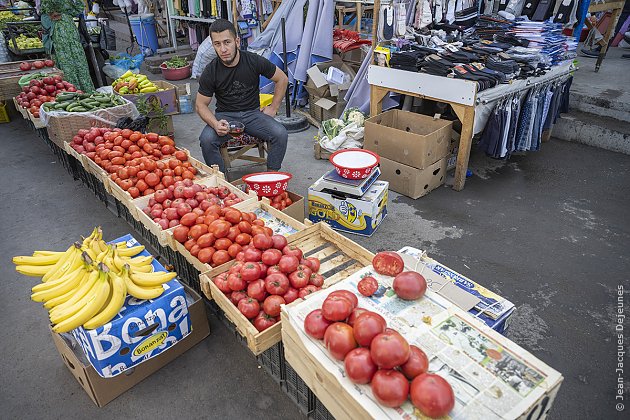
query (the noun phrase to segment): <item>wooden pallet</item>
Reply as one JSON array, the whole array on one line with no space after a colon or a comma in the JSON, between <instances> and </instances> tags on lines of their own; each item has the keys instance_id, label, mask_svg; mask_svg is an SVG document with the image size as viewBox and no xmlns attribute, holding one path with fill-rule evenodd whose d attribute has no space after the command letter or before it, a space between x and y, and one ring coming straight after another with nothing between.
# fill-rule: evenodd
<instances>
[{"instance_id":1,"label":"wooden pallet","mask_svg":"<svg viewBox=\"0 0 630 420\"><path fill-rule=\"evenodd\" d=\"M345 278L359 269L371 264L374 254L333 230L327 225L323 223L317 223L289 237L289 244L300 247L305 256L319 257L321 264L319 272L325 277L324 288L328 287ZM263 332L259 332L248 319L243 316L238 309L218 288L212 281L214 277L228 270L235 263L234 261L200 275L200 282L202 290L208 299L214 299L216 303L224 312L226 317L234 324L241 335L246 338L249 349L256 355L260 354L281 340L281 323L277 323Z\"/></svg>"}]
</instances>

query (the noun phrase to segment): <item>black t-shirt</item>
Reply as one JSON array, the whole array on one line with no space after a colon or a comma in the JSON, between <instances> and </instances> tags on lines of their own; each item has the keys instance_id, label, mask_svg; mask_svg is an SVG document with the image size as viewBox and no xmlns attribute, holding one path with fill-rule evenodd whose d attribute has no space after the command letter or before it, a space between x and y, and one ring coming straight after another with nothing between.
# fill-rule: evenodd
<instances>
[{"instance_id":1,"label":"black t-shirt","mask_svg":"<svg viewBox=\"0 0 630 420\"><path fill-rule=\"evenodd\" d=\"M217 102L217 112L249 111L260 107L259 96L259 76L262 75L269 79L275 74L276 66L267 59L256 54L241 50L238 64L234 67L226 67L218 57L211 61L204 70L199 80L198 93L208 97L216 96Z\"/></svg>"}]
</instances>

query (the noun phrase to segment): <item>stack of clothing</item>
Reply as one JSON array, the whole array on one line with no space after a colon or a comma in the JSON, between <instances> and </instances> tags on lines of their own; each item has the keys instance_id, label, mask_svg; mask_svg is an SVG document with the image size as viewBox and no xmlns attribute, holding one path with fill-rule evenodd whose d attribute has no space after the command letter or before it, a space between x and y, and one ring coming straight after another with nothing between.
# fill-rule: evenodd
<instances>
[{"instance_id":1,"label":"stack of clothing","mask_svg":"<svg viewBox=\"0 0 630 420\"><path fill-rule=\"evenodd\" d=\"M507 34L514 35L517 39L527 41L527 48L539 51L543 55L548 58L544 61L548 62L551 66L556 65L567 59L567 53L571 50L575 51L574 42L562 34L563 25L560 23L553 23L552 21L538 22L534 22L526 20L517 20Z\"/></svg>"}]
</instances>

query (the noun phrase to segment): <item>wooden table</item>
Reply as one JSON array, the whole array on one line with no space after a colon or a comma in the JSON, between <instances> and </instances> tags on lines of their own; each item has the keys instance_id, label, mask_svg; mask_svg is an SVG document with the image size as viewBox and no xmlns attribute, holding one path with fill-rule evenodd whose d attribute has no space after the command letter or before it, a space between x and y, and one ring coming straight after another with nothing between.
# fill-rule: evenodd
<instances>
[{"instance_id":1,"label":"wooden table","mask_svg":"<svg viewBox=\"0 0 630 420\"><path fill-rule=\"evenodd\" d=\"M588 12L592 14L605 11L612 10L612 15L610 24L609 24L605 34L602 34L603 38L599 43L601 49L595 67L595 72L598 72L605 56L610 42L617 24L620 15L623 9L626 0L619 0L615 1L605 1L601 3L591 3L588 8ZM594 26L590 20L586 18L585 23L590 30L592 30Z\"/></svg>"}]
</instances>

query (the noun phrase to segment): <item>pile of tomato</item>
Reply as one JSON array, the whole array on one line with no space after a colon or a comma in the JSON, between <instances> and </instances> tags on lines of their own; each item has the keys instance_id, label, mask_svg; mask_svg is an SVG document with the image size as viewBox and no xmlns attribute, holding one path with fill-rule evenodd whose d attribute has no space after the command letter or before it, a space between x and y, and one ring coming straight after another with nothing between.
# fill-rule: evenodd
<instances>
[{"instance_id":1,"label":"pile of tomato","mask_svg":"<svg viewBox=\"0 0 630 420\"><path fill-rule=\"evenodd\" d=\"M17 103L23 108L29 110L34 117L39 118L40 107L43 103L50 102L54 102L56 95L62 92L76 92L77 90L73 84L63 80L61 76L56 75L44 77L42 80L34 79L30 81L28 86L24 86L21 93L16 98Z\"/></svg>"},{"instance_id":2,"label":"pile of tomato","mask_svg":"<svg viewBox=\"0 0 630 420\"><path fill-rule=\"evenodd\" d=\"M243 248L242 255L237 256L238 262L227 271L217 276L211 280L230 300L246 318L250 320L258 331L263 331L280 320L280 305L287 304L320 290L324 282L323 276L319 274L320 262L318 258L312 257L304 258L303 253L298 247L287 244L287 239L281 235L269 236L261 233L254 236L251 244Z\"/></svg>"},{"instance_id":3,"label":"pile of tomato","mask_svg":"<svg viewBox=\"0 0 630 420\"><path fill-rule=\"evenodd\" d=\"M378 402L388 407L399 407L409 399L424 415L434 418L445 416L453 409L455 402L454 393L449 383L440 376L428 372L429 362L428 357L419 347L412 345L397 331L387 327L386 321L381 315L358 306L359 302L357 296L349 290L338 290L329 294L322 304L321 309L314 310L305 317L304 328L308 335L318 340L323 340L324 345L333 358L344 362L344 368L349 379L356 384L370 384L372 392ZM421 298L426 288L426 282L422 276L418 277L411 275L416 272L403 272L404 264L400 256L392 252L378 253L373 260L373 267L377 273L399 277L398 285L394 279L394 288L400 298L411 300ZM359 292L364 295L371 295L379 285L373 277L366 277L358 284ZM368 283L360 284L368 278Z\"/></svg>"}]
</instances>

